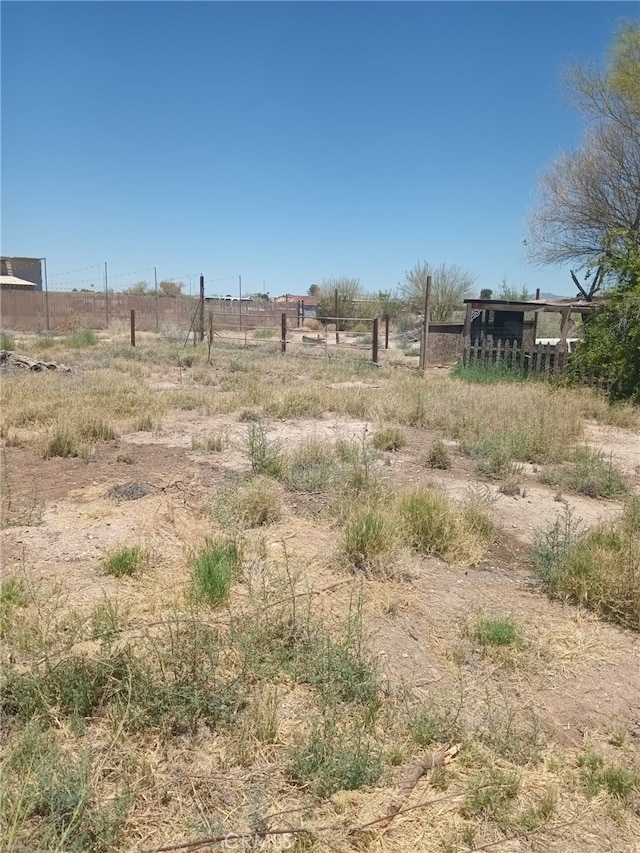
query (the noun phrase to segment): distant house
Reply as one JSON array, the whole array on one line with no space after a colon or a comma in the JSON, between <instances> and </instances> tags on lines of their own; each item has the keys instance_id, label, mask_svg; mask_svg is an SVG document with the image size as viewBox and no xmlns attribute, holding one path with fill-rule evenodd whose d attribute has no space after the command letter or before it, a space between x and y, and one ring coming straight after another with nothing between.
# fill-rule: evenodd
<instances>
[{"instance_id":1,"label":"distant house","mask_svg":"<svg viewBox=\"0 0 640 853\"><path fill-rule=\"evenodd\" d=\"M315 318L319 302L319 298L308 295L301 295L285 294L275 298L273 302L281 304L285 303L299 306L300 315L303 319L308 318Z\"/></svg>"},{"instance_id":2,"label":"distant house","mask_svg":"<svg viewBox=\"0 0 640 853\"><path fill-rule=\"evenodd\" d=\"M42 261L38 258L14 257L1 256L0 261L0 283L4 289L26 289L30 286L33 290L42 291L43 287L42 266Z\"/></svg>"}]
</instances>

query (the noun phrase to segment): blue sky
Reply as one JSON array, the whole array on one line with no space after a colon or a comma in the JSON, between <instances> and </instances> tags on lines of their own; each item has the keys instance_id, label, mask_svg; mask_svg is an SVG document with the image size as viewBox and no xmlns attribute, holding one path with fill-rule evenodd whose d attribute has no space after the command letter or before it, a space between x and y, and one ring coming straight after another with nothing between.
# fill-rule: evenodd
<instances>
[{"instance_id":1,"label":"blue sky","mask_svg":"<svg viewBox=\"0 0 640 853\"><path fill-rule=\"evenodd\" d=\"M173 278L195 286L197 274L205 274L207 294L237 292L239 274L244 292L304 293L310 284L334 276L357 276L368 291L394 289L417 260L454 263L477 276L477 287L499 288L504 277L513 285L572 294L568 269L535 269L525 262L526 219L534 200L538 175L556 156L579 146L584 126L562 86L562 70L573 61L602 63L620 19L638 19L637 3L611 2L257 2L2 2L2 255L46 256L50 289L102 285L103 264L108 261L109 284L118 290L138 280Z\"/></svg>"}]
</instances>

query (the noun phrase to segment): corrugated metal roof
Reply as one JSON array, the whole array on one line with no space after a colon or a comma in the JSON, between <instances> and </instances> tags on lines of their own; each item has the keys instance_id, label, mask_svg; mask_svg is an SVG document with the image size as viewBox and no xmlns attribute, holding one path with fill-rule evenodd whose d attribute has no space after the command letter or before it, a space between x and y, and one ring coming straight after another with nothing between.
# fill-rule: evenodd
<instances>
[{"instance_id":1,"label":"corrugated metal roof","mask_svg":"<svg viewBox=\"0 0 640 853\"><path fill-rule=\"evenodd\" d=\"M0 275L0 286L23 287L36 288L37 285L33 282L24 280L12 275Z\"/></svg>"}]
</instances>

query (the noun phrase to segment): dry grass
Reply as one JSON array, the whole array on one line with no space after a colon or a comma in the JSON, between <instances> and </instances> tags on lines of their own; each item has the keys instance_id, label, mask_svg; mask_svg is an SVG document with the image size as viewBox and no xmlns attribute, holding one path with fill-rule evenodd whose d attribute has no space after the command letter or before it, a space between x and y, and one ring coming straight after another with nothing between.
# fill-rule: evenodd
<instances>
[{"instance_id":1,"label":"dry grass","mask_svg":"<svg viewBox=\"0 0 640 853\"><path fill-rule=\"evenodd\" d=\"M61 590L29 570L5 580L0 591L2 653L4 782L0 831L7 845L71 851L133 851L233 832L248 832L245 846L266 843L254 835L268 828L307 829L309 834L284 839L301 850L465 851L487 845L571 851L591 840L593 849L629 850L638 835L637 745L622 733L617 747L556 745L535 715L534 697L562 664L563 647L572 665L590 658L564 621L546 645L510 611L451 610L442 622L428 620L442 604L416 584L441 567L453 598L493 541L495 509L485 493L477 489L455 502L423 481L434 476L416 455L416 485L398 488L371 447L371 432L354 442L311 436L292 447L271 436L272 419L315 418L324 428L340 417L433 430L481 460L560 462L570 458L587 418L639 428L636 412L608 407L598 395L538 385L473 388L455 379L366 366L349 356L285 359L220 343L208 365L205 347L184 353L169 333L161 345L144 338L134 354L117 338L78 350L56 341L56 359L70 363L73 373L3 377L2 429L36 450L57 433L98 453L105 442L134 429L156 431L169 412L227 417L240 439L207 446L208 438L222 435L196 427L195 443L216 456L200 457L210 504L220 503L214 519L185 493L157 498L159 548L144 572L124 582L107 575L101 598L83 597L74 606ZM462 748L453 763L425 774L404 803L410 810L393 821L350 832L384 815L416 761L454 739ZM384 619L401 633L403 645L380 647L370 630L379 600L420 598L422 609L386 608ZM415 650L442 670L425 688L409 685L394 667ZM235 454L246 468L221 483L219 460ZM84 579L103 581L102 566L83 566ZM117 505L119 524L136 506ZM259 413L258 420L239 421L242 411Z\"/></svg>"}]
</instances>

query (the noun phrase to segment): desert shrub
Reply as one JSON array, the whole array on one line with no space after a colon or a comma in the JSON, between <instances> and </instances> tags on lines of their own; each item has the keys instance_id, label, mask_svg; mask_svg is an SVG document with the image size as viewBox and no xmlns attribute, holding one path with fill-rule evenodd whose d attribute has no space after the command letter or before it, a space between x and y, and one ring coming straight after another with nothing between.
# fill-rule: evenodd
<instances>
[{"instance_id":1,"label":"desert shrub","mask_svg":"<svg viewBox=\"0 0 640 853\"><path fill-rule=\"evenodd\" d=\"M270 339L274 338L280 334L274 329L266 328L254 330L253 335L253 339Z\"/></svg>"},{"instance_id":2,"label":"desert shrub","mask_svg":"<svg viewBox=\"0 0 640 853\"><path fill-rule=\"evenodd\" d=\"M443 495L423 486L417 486L406 490L397 497L396 508L401 535L414 550L423 555L437 555L451 562L462 562L478 559L484 552L493 535L494 527L487 498L482 493L472 493L460 504L453 504Z\"/></svg>"},{"instance_id":3,"label":"desert shrub","mask_svg":"<svg viewBox=\"0 0 640 853\"><path fill-rule=\"evenodd\" d=\"M9 576L0 581L0 636L5 636L13 620L16 609L26 607L27 603L27 598L25 593L24 584L22 580L13 576Z\"/></svg>"},{"instance_id":4,"label":"desert shrub","mask_svg":"<svg viewBox=\"0 0 640 853\"><path fill-rule=\"evenodd\" d=\"M71 753L64 752L51 734L40 729L36 722L24 728L6 747L1 810L5 841L10 849L64 850L70 853L107 853L119 847L124 824L130 803L126 790L126 778L114 788L113 795L106 800L100 796L102 760L78 745Z\"/></svg>"},{"instance_id":5,"label":"desert shrub","mask_svg":"<svg viewBox=\"0 0 640 853\"><path fill-rule=\"evenodd\" d=\"M280 486L272 480L263 476L257 476L251 480L237 491L231 502L231 510L234 520L243 525L250 528L264 526L279 521L282 513Z\"/></svg>"},{"instance_id":6,"label":"desert shrub","mask_svg":"<svg viewBox=\"0 0 640 853\"><path fill-rule=\"evenodd\" d=\"M435 554L443 556L447 554L456 535L457 520L448 499L424 487L418 486L404 492L398 499L398 512L409 543L415 550L424 555Z\"/></svg>"},{"instance_id":7,"label":"desert shrub","mask_svg":"<svg viewBox=\"0 0 640 853\"><path fill-rule=\"evenodd\" d=\"M207 540L205 546L195 554L192 560L192 593L195 599L211 604L217 604L226 598L238 570L239 558L238 547L233 543L217 543Z\"/></svg>"},{"instance_id":8,"label":"desert shrub","mask_svg":"<svg viewBox=\"0 0 640 853\"><path fill-rule=\"evenodd\" d=\"M504 819L520 789L520 777L513 773L507 772L497 768L490 768L472 776L469 786L469 791L464 801L463 814L468 817L480 816L499 821Z\"/></svg>"},{"instance_id":9,"label":"desert shrub","mask_svg":"<svg viewBox=\"0 0 640 853\"><path fill-rule=\"evenodd\" d=\"M31 344L32 349L37 351L42 350L49 349L54 347L56 343L56 339L52 335L48 333L40 333L37 337Z\"/></svg>"},{"instance_id":10,"label":"desert shrub","mask_svg":"<svg viewBox=\"0 0 640 853\"><path fill-rule=\"evenodd\" d=\"M450 453L444 442L440 440L436 440L433 444L431 449L426 459L426 463L430 468L446 470L452 467L452 461Z\"/></svg>"},{"instance_id":11,"label":"desert shrub","mask_svg":"<svg viewBox=\"0 0 640 853\"><path fill-rule=\"evenodd\" d=\"M521 473L522 467L515 458L513 450L506 445L498 443L494 446L487 449L486 455L480 458L477 464L477 470L480 475L493 479L499 480L503 480L516 477Z\"/></svg>"},{"instance_id":12,"label":"desert shrub","mask_svg":"<svg viewBox=\"0 0 640 853\"><path fill-rule=\"evenodd\" d=\"M632 498L620 519L603 523L590 530L582 530L569 509L537 540L533 554L538 573L550 594L592 609L602 617L635 630L640 630L640 500Z\"/></svg>"},{"instance_id":13,"label":"desert shrub","mask_svg":"<svg viewBox=\"0 0 640 853\"><path fill-rule=\"evenodd\" d=\"M328 797L339 790L354 790L375 782L382 773L382 757L377 743L359 719L337 720L333 716L325 715L320 723L314 725L308 737L297 742L291 750L288 769L289 776L293 782L309 788L319 797Z\"/></svg>"},{"instance_id":14,"label":"desert shrub","mask_svg":"<svg viewBox=\"0 0 640 853\"><path fill-rule=\"evenodd\" d=\"M389 562L396 543L395 522L391 508L380 505L356 506L348 518L342 532L341 541L341 549L349 564L354 570L369 573L391 574Z\"/></svg>"},{"instance_id":15,"label":"desert shrub","mask_svg":"<svg viewBox=\"0 0 640 853\"><path fill-rule=\"evenodd\" d=\"M310 439L303 443L292 452L287 460L286 481L290 488L301 491L314 492L323 491L331 485L336 475L336 459L334 447L327 442Z\"/></svg>"},{"instance_id":16,"label":"desert shrub","mask_svg":"<svg viewBox=\"0 0 640 853\"><path fill-rule=\"evenodd\" d=\"M63 427L54 427L46 439L42 451L43 458L47 459L55 457L59 457L66 458L79 456L81 450L76 436Z\"/></svg>"},{"instance_id":17,"label":"desert shrub","mask_svg":"<svg viewBox=\"0 0 640 853\"><path fill-rule=\"evenodd\" d=\"M11 350L15 349L15 340L13 336L9 333L5 332L0 332L0 350Z\"/></svg>"},{"instance_id":18,"label":"desert shrub","mask_svg":"<svg viewBox=\"0 0 640 853\"><path fill-rule=\"evenodd\" d=\"M193 436L191 442L192 450L210 452L221 452L224 450L226 442L225 437L216 433L211 432L200 436Z\"/></svg>"},{"instance_id":19,"label":"desert shrub","mask_svg":"<svg viewBox=\"0 0 640 853\"><path fill-rule=\"evenodd\" d=\"M323 330L323 324L318 320L311 318L305 318L303 322L303 328L307 330L319 332Z\"/></svg>"},{"instance_id":20,"label":"desert shrub","mask_svg":"<svg viewBox=\"0 0 640 853\"><path fill-rule=\"evenodd\" d=\"M78 423L78 434L82 439L96 441L109 441L115 439L117 435L112 425L107 422L103 419L98 417L89 417Z\"/></svg>"},{"instance_id":21,"label":"desert shrub","mask_svg":"<svg viewBox=\"0 0 640 853\"><path fill-rule=\"evenodd\" d=\"M68 347L76 349L81 349L96 345L99 341L98 336L92 330L86 329L78 329L65 336L64 343Z\"/></svg>"},{"instance_id":22,"label":"desert shrub","mask_svg":"<svg viewBox=\"0 0 640 853\"><path fill-rule=\"evenodd\" d=\"M265 427L261 421L249 421L247 435L247 448L252 470L256 474L260 474L280 480L284 475L286 468L285 460L280 448L277 443L268 441Z\"/></svg>"},{"instance_id":23,"label":"desert shrub","mask_svg":"<svg viewBox=\"0 0 640 853\"><path fill-rule=\"evenodd\" d=\"M406 437L404 432L400 429L396 427L385 427L374 434L372 442L376 449L386 451L397 451L406 445Z\"/></svg>"},{"instance_id":24,"label":"desert shrub","mask_svg":"<svg viewBox=\"0 0 640 853\"><path fill-rule=\"evenodd\" d=\"M613 499L622 497L629 492L629 486L623 474L613 463L611 458L607 459L601 452L585 447L576 450L571 460L559 466L545 470L540 477L542 482L595 498Z\"/></svg>"}]
</instances>

